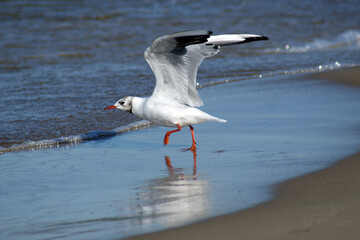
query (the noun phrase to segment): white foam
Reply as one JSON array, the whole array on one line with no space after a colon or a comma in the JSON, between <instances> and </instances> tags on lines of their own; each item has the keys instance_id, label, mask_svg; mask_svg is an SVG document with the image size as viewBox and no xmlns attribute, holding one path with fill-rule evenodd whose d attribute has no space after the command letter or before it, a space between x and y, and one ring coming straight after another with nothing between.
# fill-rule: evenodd
<instances>
[{"instance_id":1,"label":"white foam","mask_svg":"<svg viewBox=\"0 0 360 240\"><path fill-rule=\"evenodd\" d=\"M318 51L334 49L341 48L348 48L356 50L360 49L360 31L354 30L349 30L345 32L338 35L331 39L316 39L310 42L303 44L305 45L294 46L287 44L283 47L273 49L267 51L269 52L283 52L298 53L302 53L312 51Z\"/></svg>"},{"instance_id":2,"label":"white foam","mask_svg":"<svg viewBox=\"0 0 360 240\"><path fill-rule=\"evenodd\" d=\"M52 139L47 139L36 141L27 141L21 144L16 144L8 148L0 147L0 154L13 151L28 150L34 150L44 148L55 147L59 147L63 145L70 145L75 144L86 141L91 140L112 136L123 133L129 131L133 131L138 129L147 127L153 125L149 121L143 120L142 121L138 121L127 125L116 128L112 130L97 130L88 132L88 133L63 137Z\"/></svg>"}]
</instances>

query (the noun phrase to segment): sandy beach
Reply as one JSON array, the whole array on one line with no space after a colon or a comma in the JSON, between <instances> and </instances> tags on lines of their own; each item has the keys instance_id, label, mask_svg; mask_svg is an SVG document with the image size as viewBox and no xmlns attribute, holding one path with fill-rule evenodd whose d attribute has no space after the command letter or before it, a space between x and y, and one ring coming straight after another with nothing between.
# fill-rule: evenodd
<instances>
[{"instance_id":1,"label":"sandy beach","mask_svg":"<svg viewBox=\"0 0 360 240\"><path fill-rule=\"evenodd\" d=\"M288 181L277 186L274 191L276 196L273 200L243 211L210 219L186 226L133 237L128 239L359 239L360 233L359 227L360 223L360 152L345 158L328 168ZM311 79L327 79L339 83L349 84L353 86L359 86L360 67L337 71L312 74Z\"/></svg>"}]
</instances>

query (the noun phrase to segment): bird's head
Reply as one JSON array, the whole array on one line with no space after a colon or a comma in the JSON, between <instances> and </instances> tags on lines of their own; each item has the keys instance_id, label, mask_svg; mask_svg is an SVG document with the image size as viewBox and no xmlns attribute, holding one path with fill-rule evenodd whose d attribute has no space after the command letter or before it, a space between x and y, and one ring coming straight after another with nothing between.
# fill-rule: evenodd
<instances>
[{"instance_id":1,"label":"bird's head","mask_svg":"<svg viewBox=\"0 0 360 240\"><path fill-rule=\"evenodd\" d=\"M115 108L122 110L126 112L128 112L132 113L132 103L133 97L131 96L127 96L125 97L124 97L119 100L113 105L108 106L104 108L104 110L113 109L117 109Z\"/></svg>"}]
</instances>

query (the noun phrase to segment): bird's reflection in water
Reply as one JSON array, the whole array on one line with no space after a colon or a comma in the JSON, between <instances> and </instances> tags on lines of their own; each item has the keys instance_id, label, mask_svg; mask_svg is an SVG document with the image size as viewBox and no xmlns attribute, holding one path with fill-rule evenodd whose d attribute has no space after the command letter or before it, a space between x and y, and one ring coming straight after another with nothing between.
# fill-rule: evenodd
<instances>
[{"instance_id":1,"label":"bird's reflection in water","mask_svg":"<svg viewBox=\"0 0 360 240\"><path fill-rule=\"evenodd\" d=\"M193 165L193 173L194 179L196 179L197 169L196 163L196 159L197 153L196 155L196 150L190 149L184 149L184 151L190 150L193 154L193 160L194 158ZM174 171L173 167L172 167L170 158L169 156L165 156L165 161L169 172L169 176L172 176Z\"/></svg>"},{"instance_id":2,"label":"bird's reflection in water","mask_svg":"<svg viewBox=\"0 0 360 240\"><path fill-rule=\"evenodd\" d=\"M196 164L196 152L193 152L194 160L194 166L191 168L177 168L172 165L171 160L169 156L165 156L166 171L167 176L165 177L150 180L147 185L139 188L140 191L137 196L137 224L145 225L148 224L159 224L165 226L173 226L197 220L205 216L208 211L208 182L198 178Z\"/></svg>"}]
</instances>

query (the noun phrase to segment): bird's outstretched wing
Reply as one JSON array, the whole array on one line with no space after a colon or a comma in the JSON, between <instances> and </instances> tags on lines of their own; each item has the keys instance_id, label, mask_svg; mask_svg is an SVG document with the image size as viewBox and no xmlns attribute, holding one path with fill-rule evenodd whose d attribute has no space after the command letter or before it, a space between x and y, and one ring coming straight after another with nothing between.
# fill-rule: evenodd
<instances>
[{"instance_id":1,"label":"bird's outstretched wing","mask_svg":"<svg viewBox=\"0 0 360 240\"><path fill-rule=\"evenodd\" d=\"M220 46L224 46L260 40L265 40L269 38L260 35L244 34L229 34L210 36L213 32L204 30L196 30L190 31L180 32L160 37L154 40L151 46L147 48L144 54L146 59L154 73L156 80L156 85L152 97L157 98L171 99L183 104L191 106L202 106L203 103L196 89L196 77L198 68L202 61L207 57L211 57L219 52Z\"/></svg>"}]
</instances>

